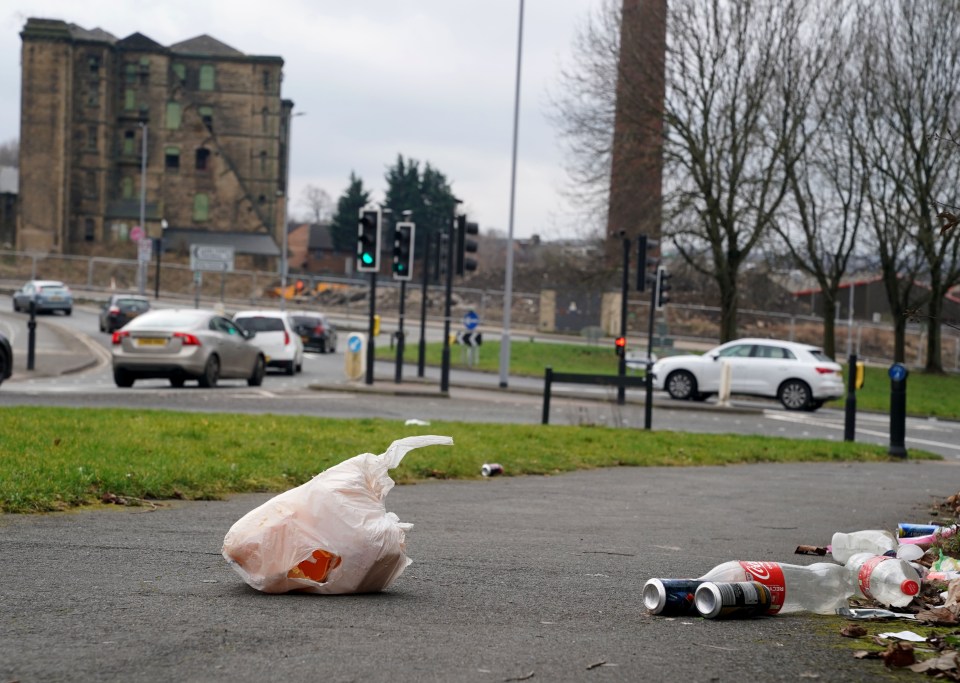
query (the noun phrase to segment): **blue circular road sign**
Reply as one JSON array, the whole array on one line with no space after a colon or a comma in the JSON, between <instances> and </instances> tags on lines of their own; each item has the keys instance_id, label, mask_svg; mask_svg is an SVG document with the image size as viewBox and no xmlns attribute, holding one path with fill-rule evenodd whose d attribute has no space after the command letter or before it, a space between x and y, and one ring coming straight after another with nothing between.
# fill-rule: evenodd
<instances>
[{"instance_id":1,"label":"blue circular road sign","mask_svg":"<svg viewBox=\"0 0 960 683\"><path fill-rule=\"evenodd\" d=\"M903 381L907 375L907 369L902 363L896 363L889 367L888 374L891 380L896 381Z\"/></svg>"},{"instance_id":2,"label":"blue circular road sign","mask_svg":"<svg viewBox=\"0 0 960 683\"><path fill-rule=\"evenodd\" d=\"M360 336L356 335L351 335L348 339L348 349L352 352L360 352L362 345L362 340Z\"/></svg>"},{"instance_id":3,"label":"blue circular road sign","mask_svg":"<svg viewBox=\"0 0 960 683\"><path fill-rule=\"evenodd\" d=\"M478 315L475 311L471 310L464 315L462 320L464 328L469 331L475 330L480 325L480 319Z\"/></svg>"}]
</instances>

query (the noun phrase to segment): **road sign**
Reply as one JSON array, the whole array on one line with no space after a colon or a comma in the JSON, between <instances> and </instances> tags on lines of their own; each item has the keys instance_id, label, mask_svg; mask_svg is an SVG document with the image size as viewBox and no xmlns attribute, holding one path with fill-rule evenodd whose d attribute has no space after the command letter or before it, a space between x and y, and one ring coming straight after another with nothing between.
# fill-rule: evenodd
<instances>
[{"instance_id":1,"label":"road sign","mask_svg":"<svg viewBox=\"0 0 960 683\"><path fill-rule=\"evenodd\" d=\"M471 310L464 315L462 320L464 328L469 331L475 330L480 325L480 319L478 315L475 311Z\"/></svg>"},{"instance_id":2,"label":"road sign","mask_svg":"<svg viewBox=\"0 0 960 683\"><path fill-rule=\"evenodd\" d=\"M153 240L148 238L142 238L138 244L138 259L141 263L150 262L152 254Z\"/></svg>"},{"instance_id":3,"label":"road sign","mask_svg":"<svg viewBox=\"0 0 960 683\"><path fill-rule=\"evenodd\" d=\"M902 363L896 363L891 365L888 371L888 374L891 380L899 382L904 380L907 375L907 369Z\"/></svg>"},{"instance_id":4,"label":"road sign","mask_svg":"<svg viewBox=\"0 0 960 683\"><path fill-rule=\"evenodd\" d=\"M348 379L353 380L357 380L364 376L366 368L366 335L358 333L351 333L347 340L347 351L345 354L345 373Z\"/></svg>"},{"instance_id":5,"label":"road sign","mask_svg":"<svg viewBox=\"0 0 960 683\"><path fill-rule=\"evenodd\" d=\"M461 344L470 347L478 347L482 345L482 333L478 332L462 332L457 334L455 340L457 344Z\"/></svg>"},{"instance_id":6,"label":"road sign","mask_svg":"<svg viewBox=\"0 0 960 683\"><path fill-rule=\"evenodd\" d=\"M144 229L139 225L135 225L131 230L129 236L132 241L136 242L140 242L144 238L145 234Z\"/></svg>"},{"instance_id":7,"label":"road sign","mask_svg":"<svg viewBox=\"0 0 960 683\"><path fill-rule=\"evenodd\" d=\"M197 271L234 272L234 247L229 245L216 245L190 244L191 270Z\"/></svg>"}]
</instances>

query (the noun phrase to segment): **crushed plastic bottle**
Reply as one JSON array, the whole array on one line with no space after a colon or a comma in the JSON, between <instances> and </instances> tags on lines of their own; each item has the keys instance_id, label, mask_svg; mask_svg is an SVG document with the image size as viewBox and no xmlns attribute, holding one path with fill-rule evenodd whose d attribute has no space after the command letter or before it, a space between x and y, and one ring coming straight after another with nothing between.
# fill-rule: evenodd
<instances>
[{"instance_id":1,"label":"crushed plastic bottle","mask_svg":"<svg viewBox=\"0 0 960 683\"><path fill-rule=\"evenodd\" d=\"M767 586L771 593L770 614L806 611L824 614L834 614L837 608L846 606L847 600L856 591L850 571L841 565L830 563L815 563L807 566L761 561L730 561L718 565L697 580L716 583L757 582Z\"/></svg>"},{"instance_id":2,"label":"crushed plastic bottle","mask_svg":"<svg viewBox=\"0 0 960 683\"><path fill-rule=\"evenodd\" d=\"M910 603L920 590L920 574L907 560L865 552L853 555L848 559L846 567L849 572L857 595L890 606L903 607Z\"/></svg>"},{"instance_id":3,"label":"crushed plastic bottle","mask_svg":"<svg viewBox=\"0 0 960 683\"><path fill-rule=\"evenodd\" d=\"M877 555L882 555L888 551L895 550L899 544L897 537L890 531L882 530L864 530L847 533L839 532L833 534L831 542L831 553L834 559L842 564L846 564L849 558L854 554L867 552Z\"/></svg>"}]
</instances>

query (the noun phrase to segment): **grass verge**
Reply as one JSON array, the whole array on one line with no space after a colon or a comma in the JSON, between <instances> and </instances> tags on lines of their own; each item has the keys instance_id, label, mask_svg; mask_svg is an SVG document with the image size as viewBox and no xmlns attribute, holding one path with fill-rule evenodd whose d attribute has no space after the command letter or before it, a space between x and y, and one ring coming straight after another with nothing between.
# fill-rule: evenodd
<instances>
[{"instance_id":1,"label":"grass verge","mask_svg":"<svg viewBox=\"0 0 960 683\"><path fill-rule=\"evenodd\" d=\"M499 462L508 475L545 474L609 466L685 466L767 462L827 461L887 461L885 447L823 440L790 440L758 436L712 435L574 426L512 425L436 422L429 426L406 426L398 421L378 419L338 420L302 416L205 414L147 410L17 407L0 410L0 511L8 513L44 512L94 504L111 496L140 499L216 499L235 492L278 492L299 484L344 459L365 452L381 453L395 439L417 434L439 434L453 437L456 446L419 449L410 453L392 477L402 484L430 478L478 478L482 462ZM911 449L911 459L939 457Z\"/></svg>"}]
</instances>

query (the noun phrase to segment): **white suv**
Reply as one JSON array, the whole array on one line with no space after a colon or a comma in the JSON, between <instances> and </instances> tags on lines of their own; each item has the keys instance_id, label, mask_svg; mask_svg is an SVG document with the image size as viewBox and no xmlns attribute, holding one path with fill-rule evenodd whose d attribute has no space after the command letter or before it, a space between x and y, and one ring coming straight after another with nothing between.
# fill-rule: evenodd
<instances>
[{"instance_id":1,"label":"white suv","mask_svg":"<svg viewBox=\"0 0 960 683\"><path fill-rule=\"evenodd\" d=\"M302 370L304 350L300 336L296 333L291 319L287 312L272 310L251 310L237 312L233 317L234 322L242 329L257 333L252 340L263 352L266 358L268 367L279 367L284 369L289 376Z\"/></svg>"}]
</instances>

